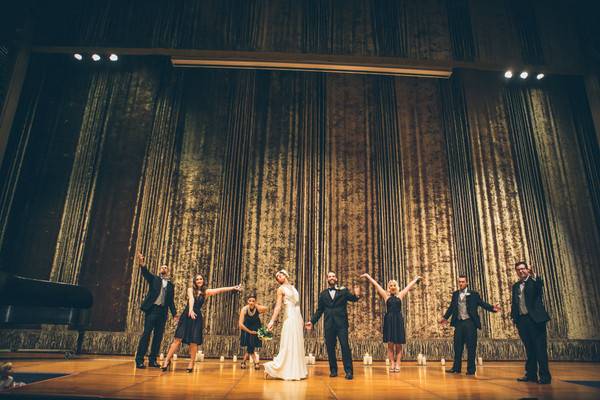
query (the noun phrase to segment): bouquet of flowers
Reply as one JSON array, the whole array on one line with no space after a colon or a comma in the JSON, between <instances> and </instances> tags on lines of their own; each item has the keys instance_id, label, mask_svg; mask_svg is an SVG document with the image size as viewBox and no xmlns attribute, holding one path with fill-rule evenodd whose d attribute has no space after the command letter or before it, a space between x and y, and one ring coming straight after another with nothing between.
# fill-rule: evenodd
<instances>
[{"instance_id":1,"label":"bouquet of flowers","mask_svg":"<svg viewBox=\"0 0 600 400\"><path fill-rule=\"evenodd\" d=\"M265 341L272 340L273 338L273 333L266 328L265 326L261 326L257 331L257 336L261 341Z\"/></svg>"}]
</instances>

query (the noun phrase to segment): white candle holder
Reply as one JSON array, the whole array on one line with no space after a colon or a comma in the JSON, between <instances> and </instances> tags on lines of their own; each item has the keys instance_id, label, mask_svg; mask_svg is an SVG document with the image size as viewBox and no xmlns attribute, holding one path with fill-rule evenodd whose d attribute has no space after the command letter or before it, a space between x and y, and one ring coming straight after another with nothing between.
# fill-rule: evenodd
<instances>
[{"instance_id":1,"label":"white candle holder","mask_svg":"<svg viewBox=\"0 0 600 400\"><path fill-rule=\"evenodd\" d=\"M386 366L389 366L390 364L390 359L388 358L386 358L385 361Z\"/></svg>"},{"instance_id":2,"label":"white candle holder","mask_svg":"<svg viewBox=\"0 0 600 400\"><path fill-rule=\"evenodd\" d=\"M237 362L237 355L234 355L232 359L232 360L234 363Z\"/></svg>"},{"instance_id":3,"label":"white candle holder","mask_svg":"<svg viewBox=\"0 0 600 400\"><path fill-rule=\"evenodd\" d=\"M440 361L441 365L444 366L445 366L446 362L446 361L443 357Z\"/></svg>"},{"instance_id":4,"label":"white candle holder","mask_svg":"<svg viewBox=\"0 0 600 400\"><path fill-rule=\"evenodd\" d=\"M224 362L225 360L225 358L222 354L220 357L220 362Z\"/></svg>"},{"instance_id":5,"label":"white candle holder","mask_svg":"<svg viewBox=\"0 0 600 400\"><path fill-rule=\"evenodd\" d=\"M481 366L483 365L483 361L482 357L478 357L477 359L477 363L480 367Z\"/></svg>"},{"instance_id":6,"label":"white candle holder","mask_svg":"<svg viewBox=\"0 0 600 400\"><path fill-rule=\"evenodd\" d=\"M366 354L363 357L363 365L366 365L364 366L368 365L368 353L364 353Z\"/></svg>"},{"instance_id":7,"label":"white candle holder","mask_svg":"<svg viewBox=\"0 0 600 400\"><path fill-rule=\"evenodd\" d=\"M417 357L417 365L423 365L423 354L421 353L419 353Z\"/></svg>"},{"instance_id":8,"label":"white candle holder","mask_svg":"<svg viewBox=\"0 0 600 400\"><path fill-rule=\"evenodd\" d=\"M177 361L178 357L178 355L176 354L173 355L173 360L176 361Z\"/></svg>"},{"instance_id":9,"label":"white candle holder","mask_svg":"<svg viewBox=\"0 0 600 400\"><path fill-rule=\"evenodd\" d=\"M159 358L160 361L163 361L164 359L164 353L160 353Z\"/></svg>"},{"instance_id":10,"label":"white candle holder","mask_svg":"<svg viewBox=\"0 0 600 400\"><path fill-rule=\"evenodd\" d=\"M425 366L427 361L426 362L426 358L424 355L422 358L422 365Z\"/></svg>"}]
</instances>

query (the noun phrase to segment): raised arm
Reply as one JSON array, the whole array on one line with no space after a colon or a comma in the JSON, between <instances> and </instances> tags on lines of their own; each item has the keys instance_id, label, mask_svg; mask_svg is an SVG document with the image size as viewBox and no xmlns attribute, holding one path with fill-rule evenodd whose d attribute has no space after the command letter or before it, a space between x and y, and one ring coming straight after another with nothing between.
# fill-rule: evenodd
<instances>
[{"instance_id":1,"label":"raised arm","mask_svg":"<svg viewBox=\"0 0 600 400\"><path fill-rule=\"evenodd\" d=\"M278 316L282 306L283 302L284 293L282 288L281 287L277 289L277 294L276 305L274 309L273 314L267 326L267 330L272 330L274 324Z\"/></svg>"},{"instance_id":2,"label":"raised arm","mask_svg":"<svg viewBox=\"0 0 600 400\"><path fill-rule=\"evenodd\" d=\"M197 316L193 309L194 307L195 300L193 290L191 287L187 289L188 301L188 315L191 319L195 320Z\"/></svg>"},{"instance_id":3,"label":"raised arm","mask_svg":"<svg viewBox=\"0 0 600 400\"><path fill-rule=\"evenodd\" d=\"M154 277L154 275L150 272L146 266L145 258L141 252L138 252L137 256L138 264L139 264L142 275L148 282L149 283L151 283Z\"/></svg>"},{"instance_id":4,"label":"raised arm","mask_svg":"<svg viewBox=\"0 0 600 400\"><path fill-rule=\"evenodd\" d=\"M360 286L354 285L353 288L352 292L348 289L346 289L346 293L347 291L346 297L348 301L357 302L361 296Z\"/></svg>"},{"instance_id":5,"label":"raised arm","mask_svg":"<svg viewBox=\"0 0 600 400\"><path fill-rule=\"evenodd\" d=\"M260 314L262 314L268 311L268 307L258 303L256 303L255 306Z\"/></svg>"},{"instance_id":6,"label":"raised arm","mask_svg":"<svg viewBox=\"0 0 600 400\"><path fill-rule=\"evenodd\" d=\"M382 297L386 302L389 297L390 296L387 291L382 288L377 281L374 280L368 273L364 273L359 277L366 278L376 289L376 290L380 297Z\"/></svg>"},{"instance_id":7,"label":"raised arm","mask_svg":"<svg viewBox=\"0 0 600 400\"><path fill-rule=\"evenodd\" d=\"M224 287L211 289L207 289L205 293L207 297L222 293L223 293L231 291L238 291L238 292L242 290L241 284L237 284L239 285L228 287Z\"/></svg>"},{"instance_id":8,"label":"raised arm","mask_svg":"<svg viewBox=\"0 0 600 400\"><path fill-rule=\"evenodd\" d=\"M253 335L257 333L256 331L251 330L245 326L243 322L245 313L248 308L248 306L244 306L240 312L238 323L240 329L250 334L254 334Z\"/></svg>"},{"instance_id":9,"label":"raised arm","mask_svg":"<svg viewBox=\"0 0 600 400\"><path fill-rule=\"evenodd\" d=\"M402 291L400 291L399 295L398 295L400 299L403 299L405 297L415 284L416 284L423 278L420 276L418 276L410 282Z\"/></svg>"}]
</instances>

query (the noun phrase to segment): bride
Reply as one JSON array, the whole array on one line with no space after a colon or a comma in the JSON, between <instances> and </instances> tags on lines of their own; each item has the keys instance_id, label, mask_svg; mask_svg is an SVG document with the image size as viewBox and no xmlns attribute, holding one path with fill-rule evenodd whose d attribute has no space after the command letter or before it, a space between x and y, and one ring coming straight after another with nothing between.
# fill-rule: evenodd
<instances>
[{"instance_id":1,"label":"bride","mask_svg":"<svg viewBox=\"0 0 600 400\"><path fill-rule=\"evenodd\" d=\"M270 321L267 326L267 330L272 330L283 304L285 304L286 315L282 327L279 352L272 361L264 364L265 378L272 377L287 380L298 380L305 379L308 374L305 359L303 329L303 319L300 311L299 302L299 294L295 287L289 283L289 276L288 272L282 269L276 273L276 281L281 285L277 290L277 299L275 308Z\"/></svg>"}]
</instances>

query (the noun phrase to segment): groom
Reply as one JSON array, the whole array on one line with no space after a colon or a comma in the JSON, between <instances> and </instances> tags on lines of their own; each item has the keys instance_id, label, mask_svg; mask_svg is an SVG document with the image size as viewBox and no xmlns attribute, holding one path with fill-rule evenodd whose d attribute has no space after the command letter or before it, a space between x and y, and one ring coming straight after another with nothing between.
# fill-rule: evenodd
<instances>
[{"instance_id":1,"label":"groom","mask_svg":"<svg viewBox=\"0 0 600 400\"><path fill-rule=\"evenodd\" d=\"M306 323L306 329L311 330L314 324L316 324L323 313L325 314L324 320L325 338L330 368L330 377L337 377L336 342L339 338L341 349L345 374L345 378L350 380L353 379L352 357L350 347L348 341L348 330L347 301L357 302L360 296L360 287L355 286L352 294L347 288L341 287L337 287L337 278L335 272L329 272L327 275L328 288L319 294L318 301L318 307L316 313L312 316L311 321Z\"/></svg>"}]
</instances>

